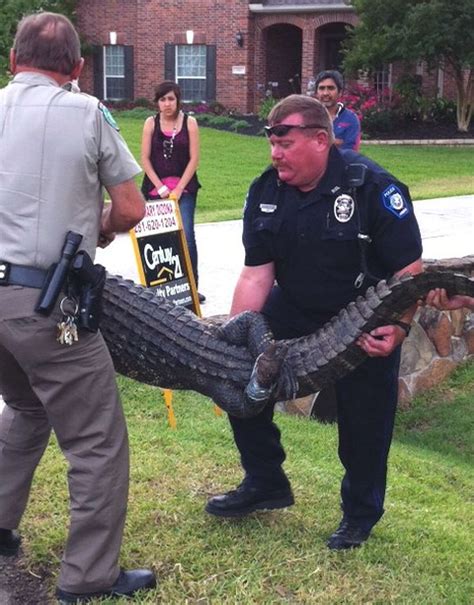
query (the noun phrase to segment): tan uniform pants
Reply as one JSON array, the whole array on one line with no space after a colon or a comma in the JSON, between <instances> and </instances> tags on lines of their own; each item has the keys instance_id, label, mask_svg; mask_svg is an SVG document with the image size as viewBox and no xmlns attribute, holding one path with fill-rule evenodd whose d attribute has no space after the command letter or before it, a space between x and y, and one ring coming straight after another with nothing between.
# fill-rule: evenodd
<instances>
[{"instance_id":1,"label":"tan uniform pants","mask_svg":"<svg viewBox=\"0 0 474 605\"><path fill-rule=\"evenodd\" d=\"M79 593L106 589L114 583L119 573L118 558L122 539L128 492L128 444L126 427L116 385L114 367L101 334L81 333L78 341L71 346L60 345L56 340L56 324L61 316L57 308L48 319L33 311L40 290L14 286L0 287L0 387L6 406L0 414L0 527L10 529L18 527L27 503L34 471L47 445L51 430L55 432L59 445L69 464L68 473L71 518L67 542L62 561L58 585L65 590Z\"/></svg>"}]
</instances>

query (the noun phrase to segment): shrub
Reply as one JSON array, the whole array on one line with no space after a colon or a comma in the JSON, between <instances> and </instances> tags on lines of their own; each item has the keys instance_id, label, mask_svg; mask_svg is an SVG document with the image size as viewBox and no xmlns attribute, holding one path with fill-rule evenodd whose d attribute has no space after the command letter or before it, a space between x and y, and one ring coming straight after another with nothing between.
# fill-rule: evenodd
<instances>
[{"instance_id":1,"label":"shrub","mask_svg":"<svg viewBox=\"0 0 474 605\"><path fill-rule=\"evenodd\" d=\"M207 114L211 113L208 104L204 102L182 102L182 108L186 113L195 114Z\"/></svg>"},{"instance_id":2,"label":"shrub","mask_svg":"<svg viewBox=\"0 0 474 605\"><path fill-rule=\"evenodd\" d=\"M379 134L384 134L392 132L399 127L402 121L397 106L399 102L398 94L388 89L377 92L374 88L366 86L356 85L349 88L345 94L341 98L342 102L350 109L356 113L361 121L361 126L364 134L371 136Z\"/></svg>"},{"instance_id":3,"label":"shrub","mask_svg":"<svg viewBox=\"0 0 474 605\"><path fill-rule=\"evenodd\" d=\"M119 100L103 100L103 104L112 110L116 109L117 110L128 110L132 109L136 106L134 101L125 99Z\"/></svg>"},{"instance_id":4,"label":"shrub","mask_svg":"<svg viewBox=\"0 0 474 605\"><path fill-rule=\"evenodd\" d=\"M401 124L400 116L396 110L390 108L374 107L364 112L362 123L363 133L372 136L378 134L385 134L395 131Z\"/></svg>"},{"instance_id":5,"label":"shrub","mask_svg":"<svg viewBox=\"0 0 474 605\"><path fill-rule=\"evenodd\" d=\"M228 116L208 114L198 114L195 116L198 121L199 125L207 126L215 128L235 129L235 125L238 121L233 118Z\"/></svg>"},{"instance_id":6,"label":"shrub","mask_svg":"<svg viewBox=\"0 0 474 605\"><path fill-rule=\"evenodd\" d=\"M217 115L212 115L214 116L210 116L209 123L210 126L217 127L217 128L222 127L228 127L232 126L235 121L234 118L228 117L229 116Z\"/></svg>"},{"instance_id":7,"label":"shrub","mask_svg":"<svg viewBox=\"0 0 474 605\"><path fill-rule=\"evenodd\" d=\"M233 126L232 124L232 128L235 132L239 132L244 131L249 128L249 125L247 121L243 120L235 120Z\"/></svg>"},{"instance_id":8,"label":"shrub","mask_svg":"<svg viewBox=\"0 0 474 605\"><path fill-rule=\"evenodd\" d=\"M218 116L211 114L199 114L195 116L200 126L205 126L218 129L223 129L235 132L243 132L248 129L250 126L248 121L244 119L239 119L229 116Z\"/></svg>"},{"instance_id":9,"label":"shrub","mask_svg":"<svg viewBox=\"0 0 474 605\"><path fill-rule=\"evenodd\" d=\"M217 115L222 115L227 112L226 107L221 103L217 101L212 101L208 103L209 112L214 114Z\"/></svg>"},{"instance_id":10,"label":"shrub","mask_svg":"<svg viewBox=\"0 0 474 605\"><path fill-rule=\"evenodd\" d=\"M6 86L10 81L11 80L11 76L7 73L6 72L4 73L0 73L0 88L2 88Z\"/></svg>"},{"instance_id":11,"label":"shrub","mask_svg":"<svg viewBox=\"0 0 474 605\"><path fill-rule=\"evenodd\" d=\"M233 113L227 111L226 107L221 103L217 101L204 102L201 101L197 102L183 102L183 110L189 113L196 114L204 114L223 115L229 113Z\"/></svg>"},{"instance_id":12,"label":"shrub","mask_svg":"<svg viewBox=\"0 0 474 605\"><path fill-rule=\"evenodd\" d=\"M399 113L409 119L421 119L424 112L424 106L426 106L426 99L423 98L421 84L422 86L422 80L420 75L404 74L394 86L394 91L399 95L397 106Z\"/></svg>"},{"instance_id":13,"label":"shrub","mask_svg":"<svg viewBox=\"0 0 474 605\"><path fill-rule=\"evenodd\" d=\"M276 104L278 100L271 96L267 96L262 102L258 110L258 114L259 118L266 121L271 110Z\"/></svg>"},{"instance_id":14,"label":"shrub","mask_svg":"<svg viewBox=\"0 0 474 605\"><path fill-rule=\"evenodd\" d=\"M361 120L365 117L366 113L379 109L393 108L397 101L388 89L386 89L378 93L374 88L359 85L355 85L347 89L346 93L340 99L346 106L357 114Z\"/></svg>"},{"instance_id":15,"label":"shrub","mask_svg":"<svg viewBox=\"0 0 474 605\"><path fill-rule=\"evenodd\" d=\"M155 108L155 104L150 100L144 97L141 97L134 100L134 105L137 107L141 107L153 109Z\"/></svg>"},{"instance_id":16,"label":"shrub","mask_svg":"<svg viewBox=\"0 0 474 605\"><path fill-rule=\"evenodd\" d=\"M457 117L457 109L456 102L440 98L438 99L432 99L427 109L425 118L427 122L439 124L455 124Z\"/></svg>"}]
</instances>

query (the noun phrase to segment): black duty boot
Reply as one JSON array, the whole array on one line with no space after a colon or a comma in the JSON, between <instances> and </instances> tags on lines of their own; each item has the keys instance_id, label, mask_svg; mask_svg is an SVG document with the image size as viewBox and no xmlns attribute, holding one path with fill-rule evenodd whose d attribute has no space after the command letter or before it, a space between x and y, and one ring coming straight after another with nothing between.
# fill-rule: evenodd
<instances>
[{"instance_id":1,"label":"black duty boot","mask_svg":"<svg viewBox=\"0 0 474 605\"><path fill-rule=\"evenodd\" d=\"M151 589L156 587L156 577L152 571L144 569L126 571L122 570L113 586L106 590L89 593L72 593L65 591L60 588L56 588L56 596L60 604L68 604L72 603L77 604L90 602L93 599L108 597L109 598L127 597L132 595L139 590Z\"/></svg>"},{"instance_id":2,"label":"black duty boot","mask_svg":"<svg viewBox=\"0 0 474 605\"><path fill-rule=\"evenodd\" d=\"M206 512L217 516L226 517L242 517L256 511L274 510L284 508L294 504L294 498L290 485L279 488L273 488L253 487L244 481L237 488L226 493L215 496L209 500L205 508Z\"/></svg>"},{"instance_id":3,"label":"black duty boot","mask_svg":"<svg viewBox=\"0 0 474 605\"><path fill-rule=\"evenodd\" d=\"M343 519L338 528L330 537L327 543L328 548L332 550L342 550L356 548L361 546L361 544L367 540L370 534L370 530L366 530L357 525L353 522L349 521Z\"/></svg>"},{"instance_id":4,"label":"black duty boot","mask_svg":"<svg viewBox=\"0 0 474 605\"><path fill-rule=\"evenodd\" d=\"M17 555L21 541L21 537L16 530L4 529L0 529L0 556L13 556Z\"/></svg>"}]
</instances>

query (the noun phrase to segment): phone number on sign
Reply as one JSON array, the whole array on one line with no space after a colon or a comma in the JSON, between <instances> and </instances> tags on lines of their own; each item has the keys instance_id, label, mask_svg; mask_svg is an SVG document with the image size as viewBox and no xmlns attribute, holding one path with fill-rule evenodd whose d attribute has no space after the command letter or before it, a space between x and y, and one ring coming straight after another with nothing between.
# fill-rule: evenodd
<instances>
[{"instance_id":1,"label":"phone number on sign","mask_svg":"<svg viewBox=\"0 0 474 605\"><path fill-rule=\"evenodd\" d=\"M146 218L136 225L135 229L135 233L139 234L153 232L160 232L158 231L177 229L178 225L174 216L162 216L164 217L150 218Z\"/></svg>"}]
</instances>

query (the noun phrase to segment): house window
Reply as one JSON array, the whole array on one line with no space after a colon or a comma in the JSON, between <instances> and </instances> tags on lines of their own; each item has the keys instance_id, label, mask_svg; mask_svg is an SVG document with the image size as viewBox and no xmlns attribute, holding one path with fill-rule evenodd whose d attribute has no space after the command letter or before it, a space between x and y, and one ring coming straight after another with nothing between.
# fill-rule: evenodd
<instances>
[{"instance_id":1,"label":"house window","mask_svg":"<svg viewBox=\"0 0 474 605\"><path fill-rule=\"evenodd\" d=\"M101 100L121 100L125 99L130 100L134 99L134 51L133 46L125 45L97 45L92 47L93 53L93 69L94 95Z\"/></svg>"},{"instance_id":2,"label":"house window","mask_svg":"<svg viewBox=\"0 0 474 605\"><path fill-rule=\"evenodd\" d=\"M216 99L216 46L192 44L186 45L178 45L165 43L165 79L177 82L182 90L182 101L212 101Z\"/></svg>"},{"instance_id":3,"label":"house window","mask_svg":"<svg viewBox=\"0 0 474 605\"><path fill-rule=\"evenodd\" d=\"M103 46L104 52L104 99L113 100L117 100L126 98L125 74L125 47L117 45Z\"/></svg>"},{"instance_id":4,"label":"house window","mask_svg":"<svg viewBox=\"0 0 474 605\"><path fill-rule=\"evenodd\" d=\"M390 100L391 98L392 70L392 64L384 67L380 70L374 72L374 85L378 101L382 102L387 99L387 92Z\"/></svg>"},{"instance_id":5,"label":"house window","mask_svg":"<svg viewBox=\"0 0 474 605\"><path fill-rule=\"evenodd\" d=\"M437 92L436 94L437 98L442 98L444 95L444 70L443 66L439 66L437 70Z\"/></svg>"},{"instance_id":6,"label":"house window","mask_svg":"<svg viewBox=\"0 0 474 605\"><path fill-rule=\"evenodd\" d=\"M181 89L183 101L202 101L206 100L206 76L207 50L205 45L176 45L176 66L175 66L176 80Z\"/></svg>"}]
</instances>

